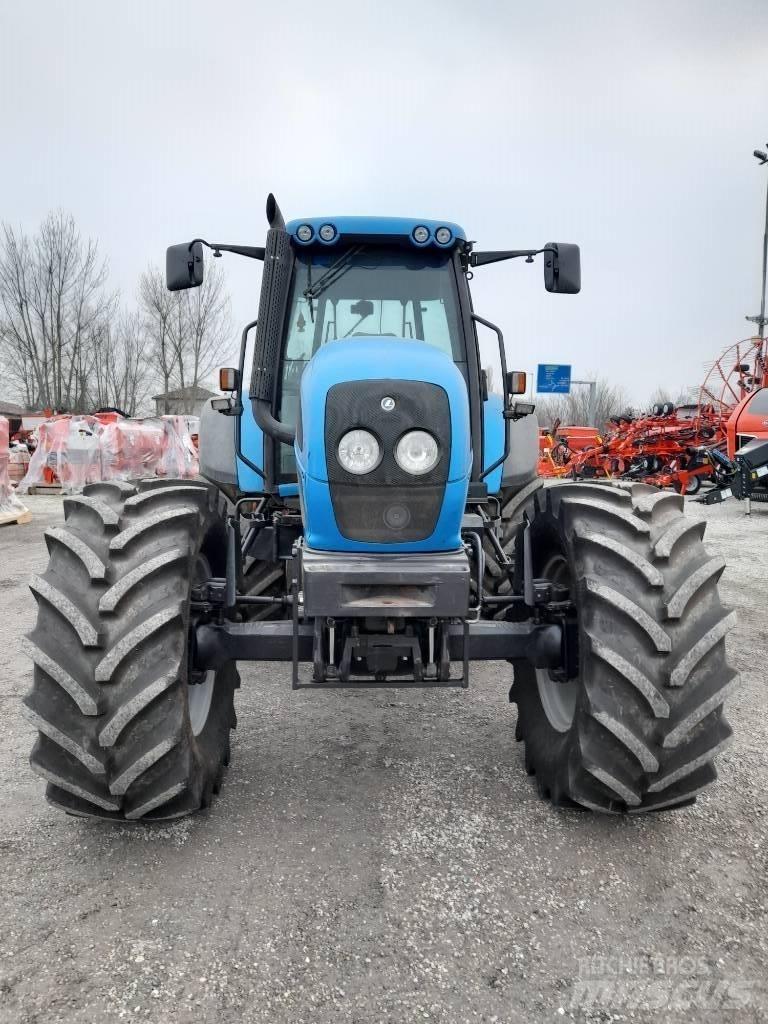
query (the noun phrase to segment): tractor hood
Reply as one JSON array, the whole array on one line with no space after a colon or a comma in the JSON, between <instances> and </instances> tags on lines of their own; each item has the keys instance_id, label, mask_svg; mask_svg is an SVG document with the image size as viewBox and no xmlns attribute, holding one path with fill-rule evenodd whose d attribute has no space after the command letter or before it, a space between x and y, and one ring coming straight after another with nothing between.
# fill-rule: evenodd
<instances>
[{"instance_id":1,"label":"tractor hood","mask_svg":"<svg viewBox=\"0 0 768 1024\"><path fill-rule=\"evenodd\" d=\"M464 379L450 357L432 346L410 340L372 336L331 342L322 347L310 362L302 378L300 420L296 444L297 462L316 480L328 481L328 464L323 435L305 429L306 425L324 423L328 393L335 385L354 382L393 381L420 382L438 387L445 392L449 404L451 423L450 437L437 439L449 448L447 480L463 479L471 469L472 452L470 444L469 407ZM387 416L378 400L378 409L371 404L369 426L383 426ZM347 430L366 425L350 419L342 425ZM421 416L417 428L430 430L430 423Z\"/></svg>"},{"instance_id":2,"label":"tractor hood","mask_svg":"<svg viewBox=\"0 0 768 1024\"><path fill-rule=\"evenodd\" d=\"M423 342L374 336L327 343L311 360L302 377L295 449L308 545L327 550L347 550L353 543L358 550L454 550L460 545L460 526L472 463L468 399L465 380L450 356ZM411 431L427 431L438 445L439 459L427 473L408 473L394 456L399 441ZM374 436L380 453L372 470L359 474L349 472L339 459L339 442L352 430L366 431Z\"/></svg>"}]
</instances>

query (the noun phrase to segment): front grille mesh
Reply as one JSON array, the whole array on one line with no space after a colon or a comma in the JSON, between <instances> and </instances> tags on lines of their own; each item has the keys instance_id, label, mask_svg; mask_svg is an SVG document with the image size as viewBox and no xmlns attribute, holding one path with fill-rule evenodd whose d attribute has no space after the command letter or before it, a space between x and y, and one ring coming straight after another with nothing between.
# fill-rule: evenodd
<instances>
[{"instance_id":1,"label":"front grille mesh","mask_svg":"<svg viewBox=\"0 0 768 1024\"><path fill-rule=\"evenodd\" d=\"M360 486L336 485L331 487L334 512L340 532L349 539L375 543L394 543L422 540L430 536L434 531L442 504L444 485L420 487L414 484L410 489L388 486Z\"/></svg>"}]
</instances>

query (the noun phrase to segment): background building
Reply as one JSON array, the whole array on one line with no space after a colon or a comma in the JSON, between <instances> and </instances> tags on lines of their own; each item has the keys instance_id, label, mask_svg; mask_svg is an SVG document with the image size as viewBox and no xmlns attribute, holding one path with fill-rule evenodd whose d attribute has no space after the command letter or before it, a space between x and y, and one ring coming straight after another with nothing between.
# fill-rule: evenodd
<instances>
[{"instance_id":1,"label":"background building","mask_svg":"<svg viewBox=\"0 0 768 1024\"><path fill-rule=\"evenodd\" d=\"M200 416L204 403L211 398L216 397L215 393L205 388L195 385L153 396L156 414L161 415L169 414L176 415L187 415Z\"/></svg>"}]
</instances>

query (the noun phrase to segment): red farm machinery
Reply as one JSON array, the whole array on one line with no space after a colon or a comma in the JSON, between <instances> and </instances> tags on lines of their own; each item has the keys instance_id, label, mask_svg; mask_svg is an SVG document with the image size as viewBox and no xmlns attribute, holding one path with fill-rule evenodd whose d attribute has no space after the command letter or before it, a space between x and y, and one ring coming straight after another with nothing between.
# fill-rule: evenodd
<instances>
[{"instance_id":1,"label":"red farm machinery","mask_svg":"<svg viewBox=\"0 0 768 1024\"><path fill-rule=\"evenodd\" d=\"M637 416L628 413L612 417L601 435L592 427L561 426L557 421L550 430L541 432L539 474L546 477L626 479L677 490L680 494L695 495L706 482L721 490L744 471L738 458L745 445L751 444L747 477L754 483L750 497L768 501L768 492L754 474L761 467L752 464L768 455L768 345L764 339L750 338L732 345L710 364L694 403L676 406L670 403L655 406L651 413Z\"/></svg>"}]
</instances>

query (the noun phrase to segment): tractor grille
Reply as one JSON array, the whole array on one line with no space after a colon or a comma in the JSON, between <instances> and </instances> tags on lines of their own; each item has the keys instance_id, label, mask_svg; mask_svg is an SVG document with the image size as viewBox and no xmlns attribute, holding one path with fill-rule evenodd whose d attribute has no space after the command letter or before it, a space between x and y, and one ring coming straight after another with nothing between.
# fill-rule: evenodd
<instances>
[{"instance_id":1,"label":"tractor grille","mask_svg":"<svg viewBox=\"0 0 768 1024\"><path fill-rule=\"evenodd\" d=\"M329 390L326 400L325 435L327 470L334 513L339 530L346 539L372 543L399 543L426 539L433 533L441 510L450 461L451 420L448 396L442 387L424 382L382 379L371 381L353 381L337 384ZM440 447L440 460L430 473L417 477L400 469L394 458L396 444L404 433L414 429L427 429L436 439ZM346 432L358 428L365 429L377 436L382 452L381 463L370 473L360 477L346 472L335 457L339 442ZM385 412L381 404L384 397L394 398L394 409Z\"/></svg>"}]
</instances>

